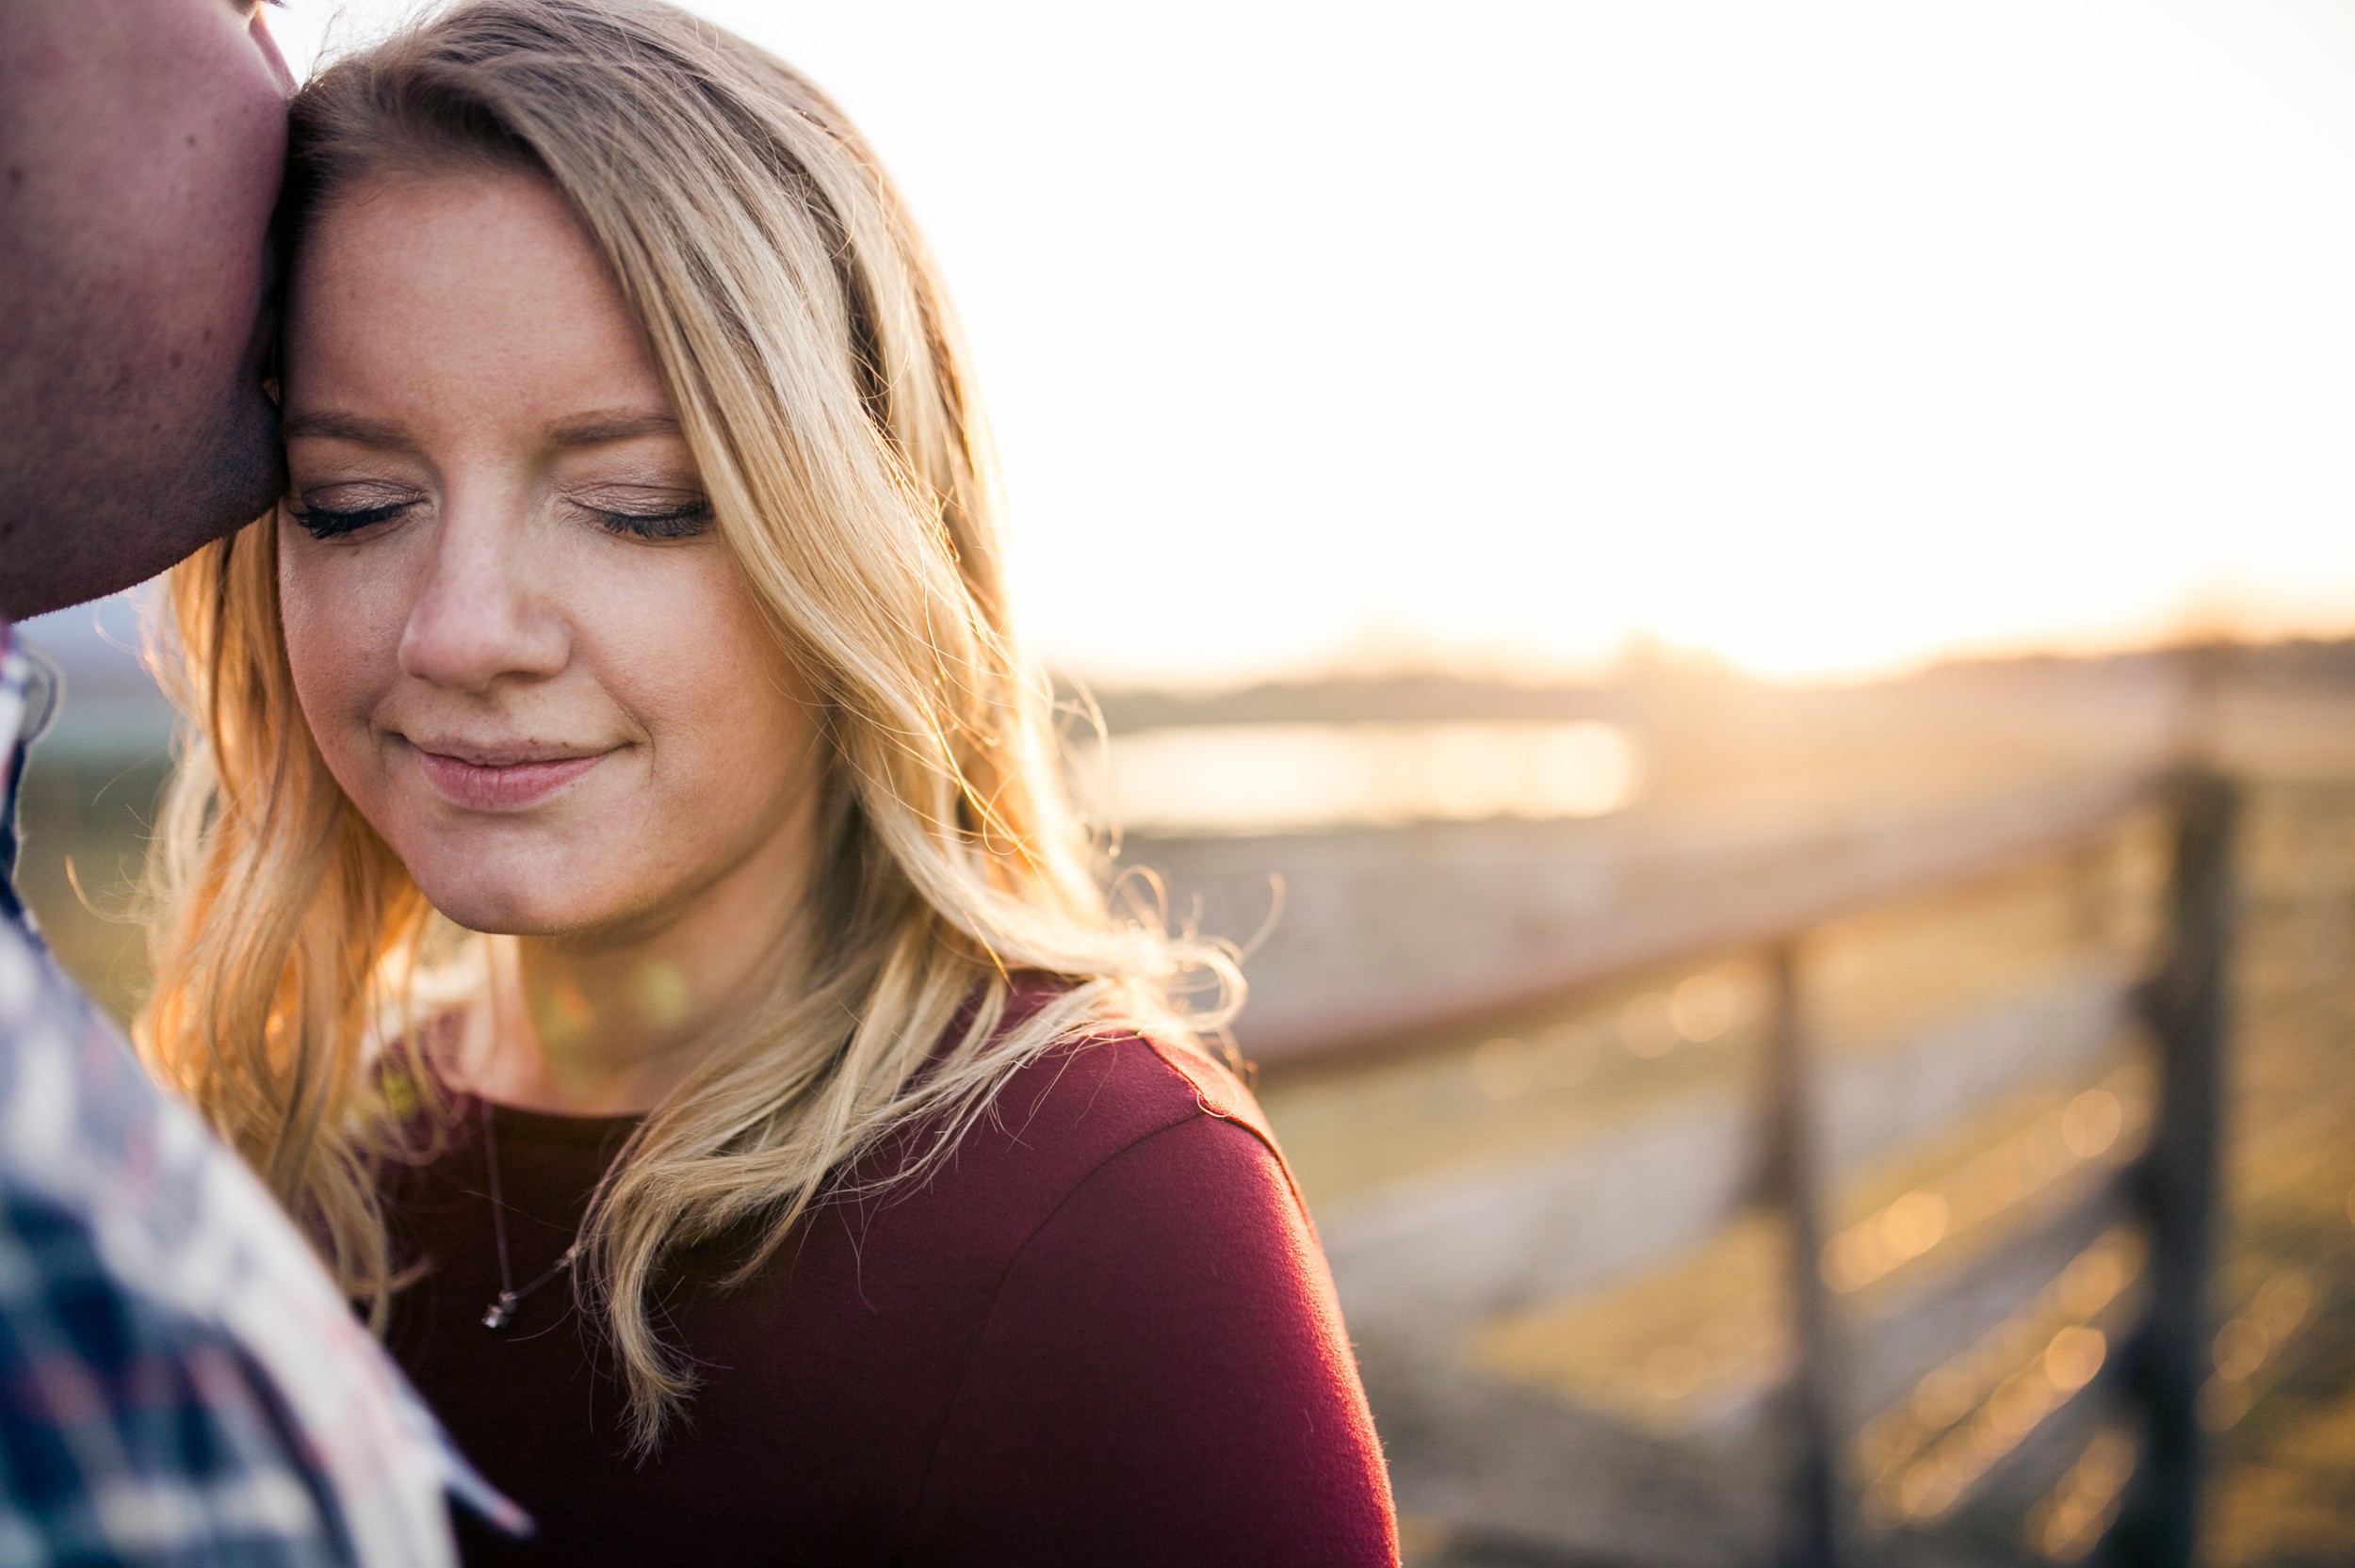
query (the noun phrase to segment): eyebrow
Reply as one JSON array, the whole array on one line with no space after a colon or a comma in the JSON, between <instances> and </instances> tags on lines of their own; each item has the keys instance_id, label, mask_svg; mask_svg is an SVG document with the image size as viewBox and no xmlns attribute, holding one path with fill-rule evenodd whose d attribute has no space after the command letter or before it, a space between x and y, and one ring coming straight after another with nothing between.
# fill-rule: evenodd
<instances>
[{"instance_id":1,"label":"eyebrow","mask_svg":"<svg viewBox=\"0 0 2355 1568\"><path fill-rule=\"evenodd\" d=\"M680 436L679 421L668 412L626 411L599 411L567 420L549 430L546 437L555 445L569 448L586 447L653 436ZM377 448L398 448L412 445L407 432L398 425L333 411L316 411L288 415L283 426L284 439L332 439Z\"/></svg>"},{"instance_id":2,"label":"eyebrow","mask_svg":"<svg viewBox=\"0 0 2355 1568\"><path fill-rule=\"evenodd\" d=\"M560 424L549 431L549 439L555 445L567 447L590 446L652 436L677 436L682 432L677 419L667 412L619 412L592 413Z\"/></svg>"},{"instance_id":3,"label":"eyebrow","mask_svg":"<svg viewBox=\"0 0 2355 1568\"><path fill-rule=\"evenodd\" d=\"M322 411L290 414L283 421L282 437L287 440L310 438L334 439L375 447L398 447L408 444L406 434L398 426L331 411Z\"/></svg>"}]
</instances>

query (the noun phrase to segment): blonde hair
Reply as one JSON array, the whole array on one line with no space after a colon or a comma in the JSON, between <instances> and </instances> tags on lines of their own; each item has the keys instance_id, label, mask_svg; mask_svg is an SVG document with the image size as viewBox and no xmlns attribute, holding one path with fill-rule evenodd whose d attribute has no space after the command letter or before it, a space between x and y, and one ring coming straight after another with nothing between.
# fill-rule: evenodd
<instances>
[{"instance_id":1,"label":"blonde hair","mask_svg":"<svg viewBox=\"0 0 2355 1568\"><path fill-rule=\"evenodd\" d=\"M1241 991L1226 951L1166 933L1149 912L1113 918L1061 784L1049 689L1019 657L1008 628L998 512L978 400L932 263L883 171L837 107L786 65L710 24L646 0L471 0L319 74L296 100L286 212L291 232L370 174L514 169L546 180L566 198L644 330L728 543L767 616L822 697L829 752L804 951L698 1070L646 1118L597 1192L584 1234L586 1292L625 1372L633 1441L649 1447L693 1386L690 1369L657 1332L649 1298L676 1250L752 1223L763 1239L743 1269L756 1269L858 1156L897 1132L935 1156L974 1123L1011 1074L1048 1046L1108 1027L1218 1030ZM306 1226L348 1290L381 1314L399 1277L377 1196L377 1174L401 1141L410 1079L377 1057L385 1010L405 1008L438 923L400 863L333 783L298 706L277 612L275 521L266 517L181 565L169 577L169 674L190 732L169 798L154 868L156 987L139 1031L151 1065L191 1096ZM1043 1010L1008 1026L1009 976L1029 970L1066 978ZM970 1024L928 1070L927 1060L968 1005ZM1206 983L1215 996L1188 1015L1182 994Z\"/></svg>"}]
</instances>

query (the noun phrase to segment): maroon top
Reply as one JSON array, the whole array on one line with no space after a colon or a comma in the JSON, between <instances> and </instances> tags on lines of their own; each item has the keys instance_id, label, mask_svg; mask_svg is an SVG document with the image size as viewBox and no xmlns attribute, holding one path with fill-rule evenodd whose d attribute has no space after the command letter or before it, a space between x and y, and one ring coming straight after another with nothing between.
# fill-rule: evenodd
<instances>
[{"instance_id":1,"label":"maroon top","mask_svg":"<svg viewBox=\"0 0 2355 1568\"><path fill-rule=\"evenodd\" d=\"M499 1286L482 1144L471 1129L430 1166L399 1172L387 1188L398 1237L431 1269L397 1301L390 1346L466 1454L540 1522L537 1540L512 1544L461 1526L468 1563L628 1563L1393 1564L1397 1554L1388 1479L1317 1239L1259 1107L1234 1079L1185 1051L1128 1035L1058 1049L1021 1071L932 1178L866 1203L830 1201L756 1279L734 1293L690 1285L673 1300L671 1339L700 1366L701 1385L656 1460L639 1465L625 1455L612 1366L560 1280L526 1298L504 1332L480 1323ZM560 1117L497 1107L493 1111L514 1281L533 1280L560 1254L630 1119ZM690 1261L690 1280L713 1278L727 1255L716 1247ZM861 1172L888 1169L888 1149Z\"/></svg>"}]
</instances>

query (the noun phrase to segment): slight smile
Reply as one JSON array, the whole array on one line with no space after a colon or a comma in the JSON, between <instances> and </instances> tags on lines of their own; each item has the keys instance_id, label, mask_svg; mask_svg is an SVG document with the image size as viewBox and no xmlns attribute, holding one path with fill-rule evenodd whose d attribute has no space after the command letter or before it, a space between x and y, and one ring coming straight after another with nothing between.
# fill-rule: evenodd
<instances>
[{"instance_id":1,"label":"slight smile","mask_svg":"<svg viewBox=\"0 0 2355 1568\"><path fill-rule=\"evenodd\" d=\"M540 804L587 774L611 753L610 750L588 752L550 750L452 749L444 751L411 742L422 776L437 795L461 809L481 812L519 812Z\"/></svg>"}]
</instances>

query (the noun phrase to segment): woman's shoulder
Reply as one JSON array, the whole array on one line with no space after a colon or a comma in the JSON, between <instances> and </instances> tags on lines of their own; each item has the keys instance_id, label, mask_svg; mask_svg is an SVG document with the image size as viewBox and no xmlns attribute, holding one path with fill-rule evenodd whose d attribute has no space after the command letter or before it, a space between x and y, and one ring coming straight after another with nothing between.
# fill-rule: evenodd
<instances>
[{"instance_id":1,"label":"woman's shoulder","mask_svg":"<svg viewBox=\"0 0 2355 1568\"><path fill-rule=\"evenodd\" d=\"M1235 1075L1193 1050L1148 1033L1117 1029L1072 1041L1026 1064L1002 1090L997 1129L976 1140L972 1216L984 1226L1010 1215L929 1475L918 1523L918 1560L1395 1562L1389 1503L1380 1453L1316 1236L1258 1103ZM983 1195L993 1171L1031 1171L1043 1179L1004 1209Z\"/></svg>"},{"instance_id":2,"label":"woman's shoulder","mask_svg":"<svg viewBox=\"0 0 2355 1568\"><path fill-rule=\"evenodd\" d=\"M931 1231L954 1253L1003 1260L1021 1250L1055 1218L1085 1207L1082 1192L1113 1178L1207 1200L1250 1192L1253 1205L1280 1204L1285 1223L1306 1221L1276 1140L1254 1096L1236 1075L1186 1043L1134 1027L1110 1024L1080 1031L1048 1046L1013 1070L946 1150L936 1147L936 1129L917 1128L875 1150L839 1194L853 1209L891 1230Z\"/></svg>"},{"instance_id":3,"label":"woman's shoulder","mask_svg":"<svg viewBox=\"0 0 2355 1568\"><path fill-rule=\"evenodd\" d=\"M980 1164L999 1163L1017 1179L1008 1213L1019 1216L1022 1233L1008 1254L1009 1266L1068 1286L1085 1278L1098 1293L1134 1269L1153 1278L1183 1258L1205 1279L1224 1279L1224 1287L1320 1295L1329 1290L1320 1255L1307 1278L1294 1278L1305 1256L1316 1251L1313 1224L1272 1129L1253 1094L1237 1075L1196 1051L1148 1032L1117 1030L1068 1042L1029 1064L1006 1086L993 1126L978 1129Z\"/></svg>"},{"instance_id":4,"label":"woman's shoulder","mask_svg":"<svg viewBox=\"0 0 2355 1568\"><path fill-rule=\"evenodd\" d=\"M1201 1050L1158 1034L1124 1026L1099 1028L1056 1043L1015 1072L999 1091L989 1118L1001 1131L1034 1149L1054 1140L1075 1169L1090 1169L1167 1131L1208 1123L1220 1123L1263 1146L1270 1156L1281 1159L1275 1137L1252 1092L1234 1073Z\"/></svg>"}]
</instances>

